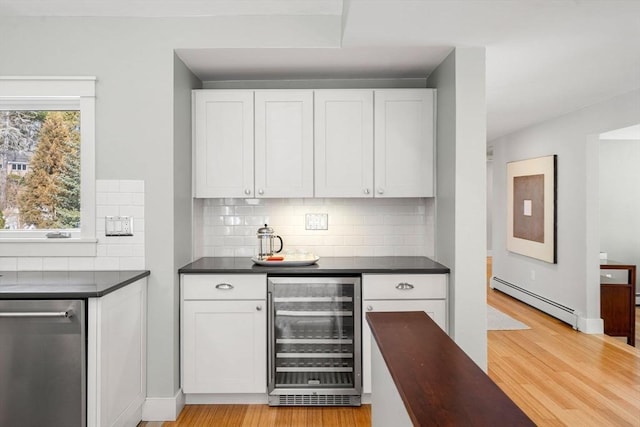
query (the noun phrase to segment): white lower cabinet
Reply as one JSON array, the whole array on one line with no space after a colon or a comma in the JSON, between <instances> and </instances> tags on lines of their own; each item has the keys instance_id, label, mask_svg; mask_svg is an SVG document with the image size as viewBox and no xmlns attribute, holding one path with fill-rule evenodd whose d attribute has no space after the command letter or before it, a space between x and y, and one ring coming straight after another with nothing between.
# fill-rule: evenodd
<instances>
[{"instance_id":1,"label":"white lower cabinet","mask_svg":"<svg viewBox=\"0 0 640 427\"><path fill-rule=\"evenodd\" d=\"M267 334L266 275L219 274L184 274L181 278L181 372L183 393L192 395L257 394L266 393L267 371ZM365 316L368 311L425 311L443 330L448 331L447 318L447 274L362 274L362 373L364 393L371 393L371 335ZM241 400L229 400L236 403Z\"/></svg>"},{"instance_id":2,"label":"white lower cabinet","mask_svg":"<svg viewBox=\"0 0 640 427\"><path fill-rule=\"evenodd\" d=\"M184 393L220 394L243 393L266 393L266 336L267 330L266 275L189 275L182 276L182 358L182 388Z\"/></svg>"},{"instance_id":3,"label":"white lower cabinet","mask_svg":"<svg viewBox=\"0 0 640 427\"><path fill-rule=\"evenodd\" d=\"M362 365L363 393L371 393L371 333L366 318L366 312L413 311L424 311L447 333L447 286L448 274L417 274L413 275L401 274L362 274L363 313L362 328Z\"/></svg>"},{"instance_id":4,"label":"white lower cabinet","mask_svg":"<svg viewBox=\"0 0 640 427\"><path fill-rule=\"evenodd\" d=\"M147 279L144 278L99 298L88 298L87 341L87 427L126 426L136 426L142 418L142 407L146 398L147 287Z\"/></svg>"}]
</instances>

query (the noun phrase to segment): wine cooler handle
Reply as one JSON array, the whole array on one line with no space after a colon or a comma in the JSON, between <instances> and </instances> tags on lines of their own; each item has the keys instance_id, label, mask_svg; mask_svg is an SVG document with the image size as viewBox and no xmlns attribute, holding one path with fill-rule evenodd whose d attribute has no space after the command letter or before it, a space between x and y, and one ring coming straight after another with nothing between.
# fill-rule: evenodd
<instances>
[{"instance_id":1,"label":"wine cooler handle","mask_svg":"<svg viewBox=\"0 0 640 427\"><path fill-rule=\"evenodd\" d=\"M410 290L414 288L414 285L411 284L406 282L400 282L396 287L396 289L401 290Z\"/></svg>"},{"instance_id":2,"label":"wine cooler handle","mask_svg":"<svg viewBox=\"0 0 640 427\"><path fill-rule=\"evenodd\" d=\"M268 391L270 392L274 384L273 371L273 356L275 344L275 341L273 337L273 327L274 329L273 320L273 315L274 311L271 292L267 292L267 348L268 352L267 356L268 370L267 376L268 386Z\"/></svg>"}]
</instances>

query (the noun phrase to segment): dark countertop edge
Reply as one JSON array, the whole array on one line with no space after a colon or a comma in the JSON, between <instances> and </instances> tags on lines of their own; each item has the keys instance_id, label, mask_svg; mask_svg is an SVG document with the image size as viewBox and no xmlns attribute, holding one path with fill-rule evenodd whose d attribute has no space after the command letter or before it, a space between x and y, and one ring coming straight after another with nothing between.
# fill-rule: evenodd
<instances>
[{"instance_id":1,"label":"dark countertop edge","mask_svg":"<svg viewBox=\"0 0 640 427\"><path fill-rule=\"evenodd\" d=\"M280 275L295 275L368 274L450 274L449 268L425 256L393 256L377 257L371 256L369 257L329 257L321 258L317 263L306 266L290 266L286 267L272 266L260 266L253 263L249 258L241 257L202 257L178 269L178 274L257 274Z\"/></svg>"},{"instance_id":2,"label":"dark countertop edge","mask_svg":"<svg viewBox=\"0 0 640 427\"><path fill-rule=\"evenodd\" d=\"M409 416L414 425L438 425L442 424L478 426L499 425L536 426L533 422L461 348L424 312L369 312L366 316L373 338L378 345L382 356ZM460 407L461 401L469 403Z\"/></svg>"},{"instance_id":3,"label":"dark countertop edge","mask_svg":"<svg viewBox=\"0 0 640 427\"><path fill-rule=\"evenodd\" d=\"M89 297L101 297L124 287L141 279L150 276L150 270L144 270L139 273L112 286L108 288L101 291L97 291L94 296Z\"/></svg>"},{"instance_id":4,"label":"dark countertop edge","mask_svg":"<svg viewBox=\"0 0 640 427\"><path fill-rule=\"evenodd\" d=\"M432 268L428 269L412 268L414 269L400 268L396 269L390 268L352 268L344 269L332 268L302 269L295 267L258 267L249 269L235 268L231 269L219 268L182 268L178 270L178 274L213 274L211 273L221 274L225 273L232 274L251 274L304 275L337 274L392 274L396 273L403 274L446 274L450 273L450 268Z\"/></svg>"},{"instance_id":5,"label":"dark countertop edge","mask_svg":"<svg viewBox=\"0 0 640 427\"><path fill-rule=\"evenodd\" d=\"M97 298L102 297L150 275L150 270L131 271L136 274L126 279L116 282L112 285L100 290L92 291L69 291L58 292L36 291L31 292L27 291L5 292L0 292L0 300L19 299L76 299Z\"/></svg>"}]
</instances>

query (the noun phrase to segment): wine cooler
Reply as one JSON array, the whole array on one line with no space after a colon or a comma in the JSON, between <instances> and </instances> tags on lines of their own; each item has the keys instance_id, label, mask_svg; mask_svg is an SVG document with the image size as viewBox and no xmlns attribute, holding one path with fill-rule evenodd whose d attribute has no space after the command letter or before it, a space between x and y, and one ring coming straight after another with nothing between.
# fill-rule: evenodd
<instances>
[{"instance_id":1,"label":"wine cooler","mask_svg":"<svg viewBox=\"0 0 640 427\"><path fill-rule=\"evenodd\" d=\"M268 277L268 303L269 307L268 332L268 382L269 404L273 406L359 406L361 402L361 298L360 277Z\"/></svg>"}]
</instances>

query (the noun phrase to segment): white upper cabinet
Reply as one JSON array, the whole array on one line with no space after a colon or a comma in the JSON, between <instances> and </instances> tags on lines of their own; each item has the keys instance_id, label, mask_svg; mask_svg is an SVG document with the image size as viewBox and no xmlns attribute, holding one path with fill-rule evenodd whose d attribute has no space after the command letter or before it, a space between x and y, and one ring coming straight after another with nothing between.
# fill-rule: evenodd
<instances>
[{"instance_id":1,"label":"white upper cabinet","mask_svg":"<svg viewBox=\"0 0 640 427\"><path fill-rule=\"evenodd\" d=\"M193 90L194 196L200 198L223 198L398 197L434 197L434 89L412 89L256 90Z\"/></svg>"},{"instance_id":2,"label":"white upper cabinet","mask_svg":"<svg viewBox=\"0 0 640 427\"><path fill-rule=\"evenodd\" d=\"M255 92L255 197L313 197L313 90L265 90Z\"/></svg>"},{"instance_id":3,"label":"white upper cabinet","mask_svg":"<svg viewBox=\"0 0 640 427\"><path fill-rule=\"evenodd\" d=\"M389 90L375 90L374 106L375 140L374 165L375 197L434 197L434 151L433 147L434 133L434 89L391 89Z\"/></svg>"},{"instance_id":4,"label":"white upper cabinet","mask_svg":"<svg viewBox=\"0 0 640 427\"><path fill-rule=\"evenodd\" d=\"M314 124L315 136L315 197L373 197L373 90L316 90L315 95L315 120Z\"/></svg>"},{"instance_id":5,"label":"white upper cabinet","mask_svg":"<svg viewBox=\"0 0 640 427\"><path fill-rule=\"evenodd\" d=\"M254 197L254 143L253 139L254 125L253 91L241 90L197 90L193 92L194 162L194 196L201 198L230 197Z\"/></svg>"}]
</instances>

